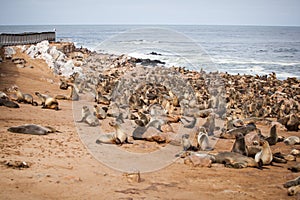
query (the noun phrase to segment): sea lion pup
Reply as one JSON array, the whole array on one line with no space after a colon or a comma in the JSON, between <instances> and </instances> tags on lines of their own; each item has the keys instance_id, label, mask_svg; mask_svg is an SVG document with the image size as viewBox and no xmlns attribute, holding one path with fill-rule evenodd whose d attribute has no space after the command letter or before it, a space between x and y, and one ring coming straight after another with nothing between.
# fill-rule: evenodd
<instances>
[{"instance_id":1,"label":"sea lion pup","mask_svg":"<svg viewBox=\"0 0 300 200\"><path fill-rule=\"evenodd\" d=\"M276 129L276 125L273 125L270 130L270 136L264 140L268 141L269 145L271 146L276 144L278 139L278 137Z\"/></svg>"},{"instance_id":2,"label":"sea lion pup","mask_svg":"<svg viewBox=\"0 0 300 200\"><path fill-rule=\"evenodd\" d=\"M192 145L189 139L190 135L189 137L189 134L183 134L182 137L181 144L182 142L183 151L190 151L188 150L194 151L198 151L198 148Z\"/></svg>"},{"instance_id":3,"label":"sea lion pup","mask_svg":"<svg viewBox=\"0 0 300 200\"><path fill-rule=\"evenodd\" d=\"M38 105L37 102L33 101L33 99L32 95L28 94L25 94L20 91L18 87L15 87L13 88L17 96L17 102L21 103L21 102L29 104L33 104L31 105L36 106Z\"/></svg>"},{"instance_id":4,"label":"sea lion pup","mask_svg":"<svg viewBox=\"0 0 300 200\"><path fill-rule=\"evenodd\" d=\"M93 108L94 110L94 115L99 119L105 119L107 116L107 112L101 107L96 105L95 104Z\"/></svg>"},{"instance_id":5,"label":"sea lion pup","mask_svg":"<svg viewBox=\"0 0 300 200\"><path fill-rule=\"evenodd\" d=\"M221 152L219 153L215 154L217 155L209 154L213 156L212 162L223 164L227 167L235 168L237 169L249 167L257 167L257 164L253 158L242 155L238 153L232 152Z\"/></svg>"},{"instance_id":6,"label":"sea lion pup","mask_svg":"<svg viewBox=\"0 0 300 200\"><path fill-rule=\"evenodd\" d=\"M273 157L272 152L270 148L269 143L266 141L262 141L262 150L255 155L255 160L258 164L258 168L261 169L262 169L262 166L265 165L271 164Z\"/></svg>"},{"instance_id":7,"label":"sea lion pup","mask_svg":"<svg viewBox=\"0 0 300 200\"><path fill-rule=\"evenodd\" d=\"M87 106L83 106L82 109L82 119L79 121L76 122L84 122L88 124L90 126L96 126L100 125L98 118L92 114Z\"/></svg>"},{"instance_id":8,"label":"sea lion pup","mask_svg":"<svg viewBox=\"0 0 300 200\"><path fill-rule=\"evenodd\" d=\"M5 99L0 99L0 106L5 106L11 108L19 108L19 105L16 103L12 101Z\"/></svg>"},{"instance_id":9,"label":"sea lion pup","mask_svg":"<svg viewBox=\"0 0 300 200\"><path fill-rule=\"evenodd\" d=\"M42 103L41 102L42 108L46 108L50 109L59 110L59 108L58 103L56 99L51 97L48 95L42 94L38 92L35 92L35 95L39 97Z\"/></svg>"},{"instance_id":10,"label":"sea lion pup","mask_svg":"<svg viewBox=\"0 0 300 200\"><path fill-rule=\"evenodd\" d=\"M209 136L214 135L215 125L215 115L216 114L212 113L207 117L206 121L203 125L203 127L205 127Z\"/></svg>"},{"instance_id":11,"label":"sea lion pup","mask_svg":"<svg viewBox=\"0 0 300 200\"><path fill-rule=\"evenodd\" d=\"M130 144L134 144L128 141L128 136L125 131L121 126L119 123L115 123L112 125L116 130L115 138L116 144L120 144L121 145L125 143Z\"/></svg>"},{"instance_id":12,"label":"sea lion pup","mask_svg":"<svg viewBox=\"0 0 300 200\"><path fill-rule=\"evenodd\" d=\"M209 139L206 131L204 127L201 127L199 131L199 133L197 137L197 148L198 148L203 151L210 151L214 149L210 146L209 141Z\"/></svg>"},{"instance_id":13,"label":"sea lion pup","mask_svg":"<svg viewBox=\"0 0 300 200\"><path fill-rule=\"evenodd\" d=\"M294 186L300 185L300 176L292 180L287 181L283 186L286 188L288 188Z\"/></svg>"},{"instance_id":14,"label":"sea lion pup","mask_svg":"<svg viewBox=\"0 0 300 200\"><path fill-rule=\"evenodd\" d=\"M59 132L57 130L51 127L47 126L46 127L34 124L26 124L24 125L13 127L8 128L7 130L14 133L30 134L37 135L47 135L49 133Z\"/></svg>"},{"instance_id":15,"label":"sea lion pup","mask_svg":"<svg viewBox=\"0 0 300 200\"><path fill-rule=\"evenodd\" d=\"M300 138L296 136L289 136L288 138L284 139L284 141L283 142L287 145L292 145L299 144L300 142Z\"/></svg>"},{"instance_id":16,"label":"sea lion pup","mask_svg":"<svg viewBox=\"0 0 300 200\"><path fill-rule=\"evenodd\" d=\"M194 128L197 120L196 117L194 117L193 115L192 120L188 120L186 117L182 116L180 119L180 121L184 124L184 128L190 128L188 129Z\"/></svg>"},{"instance_id":17,"label":"sea lion pup","mask_svg":"<svg viewBox=\"0 0 300 200\"><path fill-rule=\"evenodd\" d=\"M245 138L243 134L239 133L236 135L236 139L235 142L231 151L232 152L238 153L243 155L248 156L248 151L247 147L245 143Z\"/></svg>"},{"instance_id":18,"label":"sea lion pup","mask_svg":"<svg viewBox=\"0 0 300 200\"><path fill-rule=\"evenodd\" d=\"M56 94L55 99L63 100L67 100L78 101L79 99L79 95L76 90L75 85L72 83L67 83L67 89L71 88L70 89L70 91L68 96L64 95L57 95Z\"/></svg>"}]
</instances>

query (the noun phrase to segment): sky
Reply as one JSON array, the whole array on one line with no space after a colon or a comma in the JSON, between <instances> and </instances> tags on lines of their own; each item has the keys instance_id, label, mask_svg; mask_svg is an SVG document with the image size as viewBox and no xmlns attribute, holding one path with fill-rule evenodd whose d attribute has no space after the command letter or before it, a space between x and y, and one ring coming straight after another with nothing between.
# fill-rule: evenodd
<instances>
[{"instance_id":1,"label":"sky","mask_svg":"<svg viewBox=\"0 0 300 200\"><path fill-rule=\"evenodd\" d=\"M104 0L7 0L0 0L0 25L25 25L78 24L172 24L227 25L258 25L281 26L300 26L300 0Z\"/></svg>"}]
</instances>

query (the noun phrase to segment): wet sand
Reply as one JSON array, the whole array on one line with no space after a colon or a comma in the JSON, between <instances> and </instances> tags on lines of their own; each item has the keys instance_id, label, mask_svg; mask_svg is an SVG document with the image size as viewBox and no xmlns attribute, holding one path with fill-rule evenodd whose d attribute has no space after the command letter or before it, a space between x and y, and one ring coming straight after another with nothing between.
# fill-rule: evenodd
<instances>
[{"instance_id":1,"label":"wet sand","mask_svg":"<svg viewBox=\"0 0 300 200\"><path fill-rule=\"evenodd\" d=\"M154 172L141 174L141 183L129 182L122 172L111 169L95 159L82 143L75 127L72 109L72 101L59 101L62 110L58 111L42 109L33 105L20 104L19 110L0 106L0 169L0 199L17 199L21 198L36 199L159 199L297 199L297 197L289 197L283 185L286 181L298 177L300 173L292 173L287 168L295 163L295 161L288 162L288 164L275 164L279 166L267 166L268 169L260 170L254 168L236 169L226 168L222 165L215 164L210 168L196 168L184 164L182 158L165 168ZM26 55L20 54L33 68L17 68L10 60L0 63L0 91L14 84L18 85L24 92L32 94L36 91L53 95L68 93L59 89L59 77L53 75L44 61L31 59ZM42 136L17 134L8 132L8 127L31 123L53 126L61 132ZM234 140L220 139L215 147L220 150L230 150ZM9 167L2 163L19 161L28 163L30 167L21 169ZM293 147L279 143L272 147L273 152L280 151L287 154ZM264 134L268 134L270 127L262 123L257 124ZM289 132L278 130L278 134L284 136L295 135L299 136L299 132ZM130 144L125 147L130 149Z\"/></svg>"}]
</instances>

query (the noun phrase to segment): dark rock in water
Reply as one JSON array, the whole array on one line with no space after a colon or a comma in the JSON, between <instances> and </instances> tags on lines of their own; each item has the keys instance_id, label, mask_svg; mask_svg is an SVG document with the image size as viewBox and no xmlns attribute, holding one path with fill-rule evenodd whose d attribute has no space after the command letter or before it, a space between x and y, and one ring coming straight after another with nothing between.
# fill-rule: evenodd
<instances>
[{"instance_id":1,"label":"dark rock in water","mask_svg":"<svg viewBox=\"0 0 300 200\"><path fill-rule=\"evenodd\" d=\"M0 99L0 106L5 106L11 108L19 108L19 105L17 103L4 99Z\"/></svg>"},{"instance_id":2,"label":"dark rock in water","mask_svg":"<svg viewBox=\"0 0 300 200\"><path fill-rule=\"evenodd\" d=\"M151 52L150 55L156 55L161 56L162 54L155 52Z\"/></svg>"},{"instance_id":3,"label":"dark rock in water","mask_svg":"<svg viewBox=\"0 0 300 200\"><path fill-rule=\"evenodd\" d=\"M139 63L144 66L150 66L148 65L155 66L159 64L163 64L162 65L166 63L159 60L142 59L138 59L137 58L136 63Z\"/></svg>"}]
</instances>

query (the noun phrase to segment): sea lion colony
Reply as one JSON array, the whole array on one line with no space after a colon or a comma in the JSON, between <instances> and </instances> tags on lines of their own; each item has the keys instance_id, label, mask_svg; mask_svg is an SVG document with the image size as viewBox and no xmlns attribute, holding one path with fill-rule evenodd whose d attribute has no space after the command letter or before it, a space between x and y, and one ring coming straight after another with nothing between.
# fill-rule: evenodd
<instances>
[{"instance_id":1,"label":"sea lion colony","mask_svg":"<svg viewBox=\"0 0 300 200\"><path fill-rule=\"evenodd\" d=\"M262 169L266 165L276 162L285 163L290 160L295 160L295 155L272 154L270 146L282 141L276 132L276 126L270 127L270 137L264 137L255 124L259 121L265 121L270 124L276 122L278 127L283 127L289 131L299 131L300 120L300 80L293 78L279 81L274 73L267 76L235 75L215 72L211 73L191 71L181 67L165 67L157 65L158 62L124 56L102 55L90 52L86 59L81 58L83 75L76 73L61 80L60 89L70 89L69 96L59 95L55 98L35 92L37 96L41 99L43 108L59 109L57 99L77 100L85 93L92 93L95 100L94 112L91 112L87 106L82 107L82 117L81 122L85 122L91 126L100 126L100 121L110 116L114 121L113 126L116 130L114 134L101 134L96 143L117 144L129 143L130 138L151 141L155 141L160 143L173 142L169 135L165 135L161 127L167 124L176 135L176 129L172 129L172 123L181 123L185 130L196 130L196 134L184 134L179 137L182 141L183 151L180 157L184 158L189 155L199 155L196 151L209 151L213 149L209 142L211 139L222 138L233 138L237 140L231 152L222 152L204 153L212 162L224 164L228 167L240 168L249 167L256 167ZM14 88L17 95L17 102L31 103L36 105L31 96L21 93L19 89ZM136 127L133 133L126 133L122 127L124 120L131 120ZM285 139L284 143L288 145L294 145L300 142L296 135ZM9 107L15 106L1 100L12 101L2 91L0 104ZM144 133L151 128L158 132L150 136L144 137ZM246 144L245 139L251 132L254 136L251 144ZM191 144L194 138L198 141L196 145ZM223 120L224 124L217 124L218 120ZM200 124L202 118L205 123Z\"/></svg>"}]
</instances>

